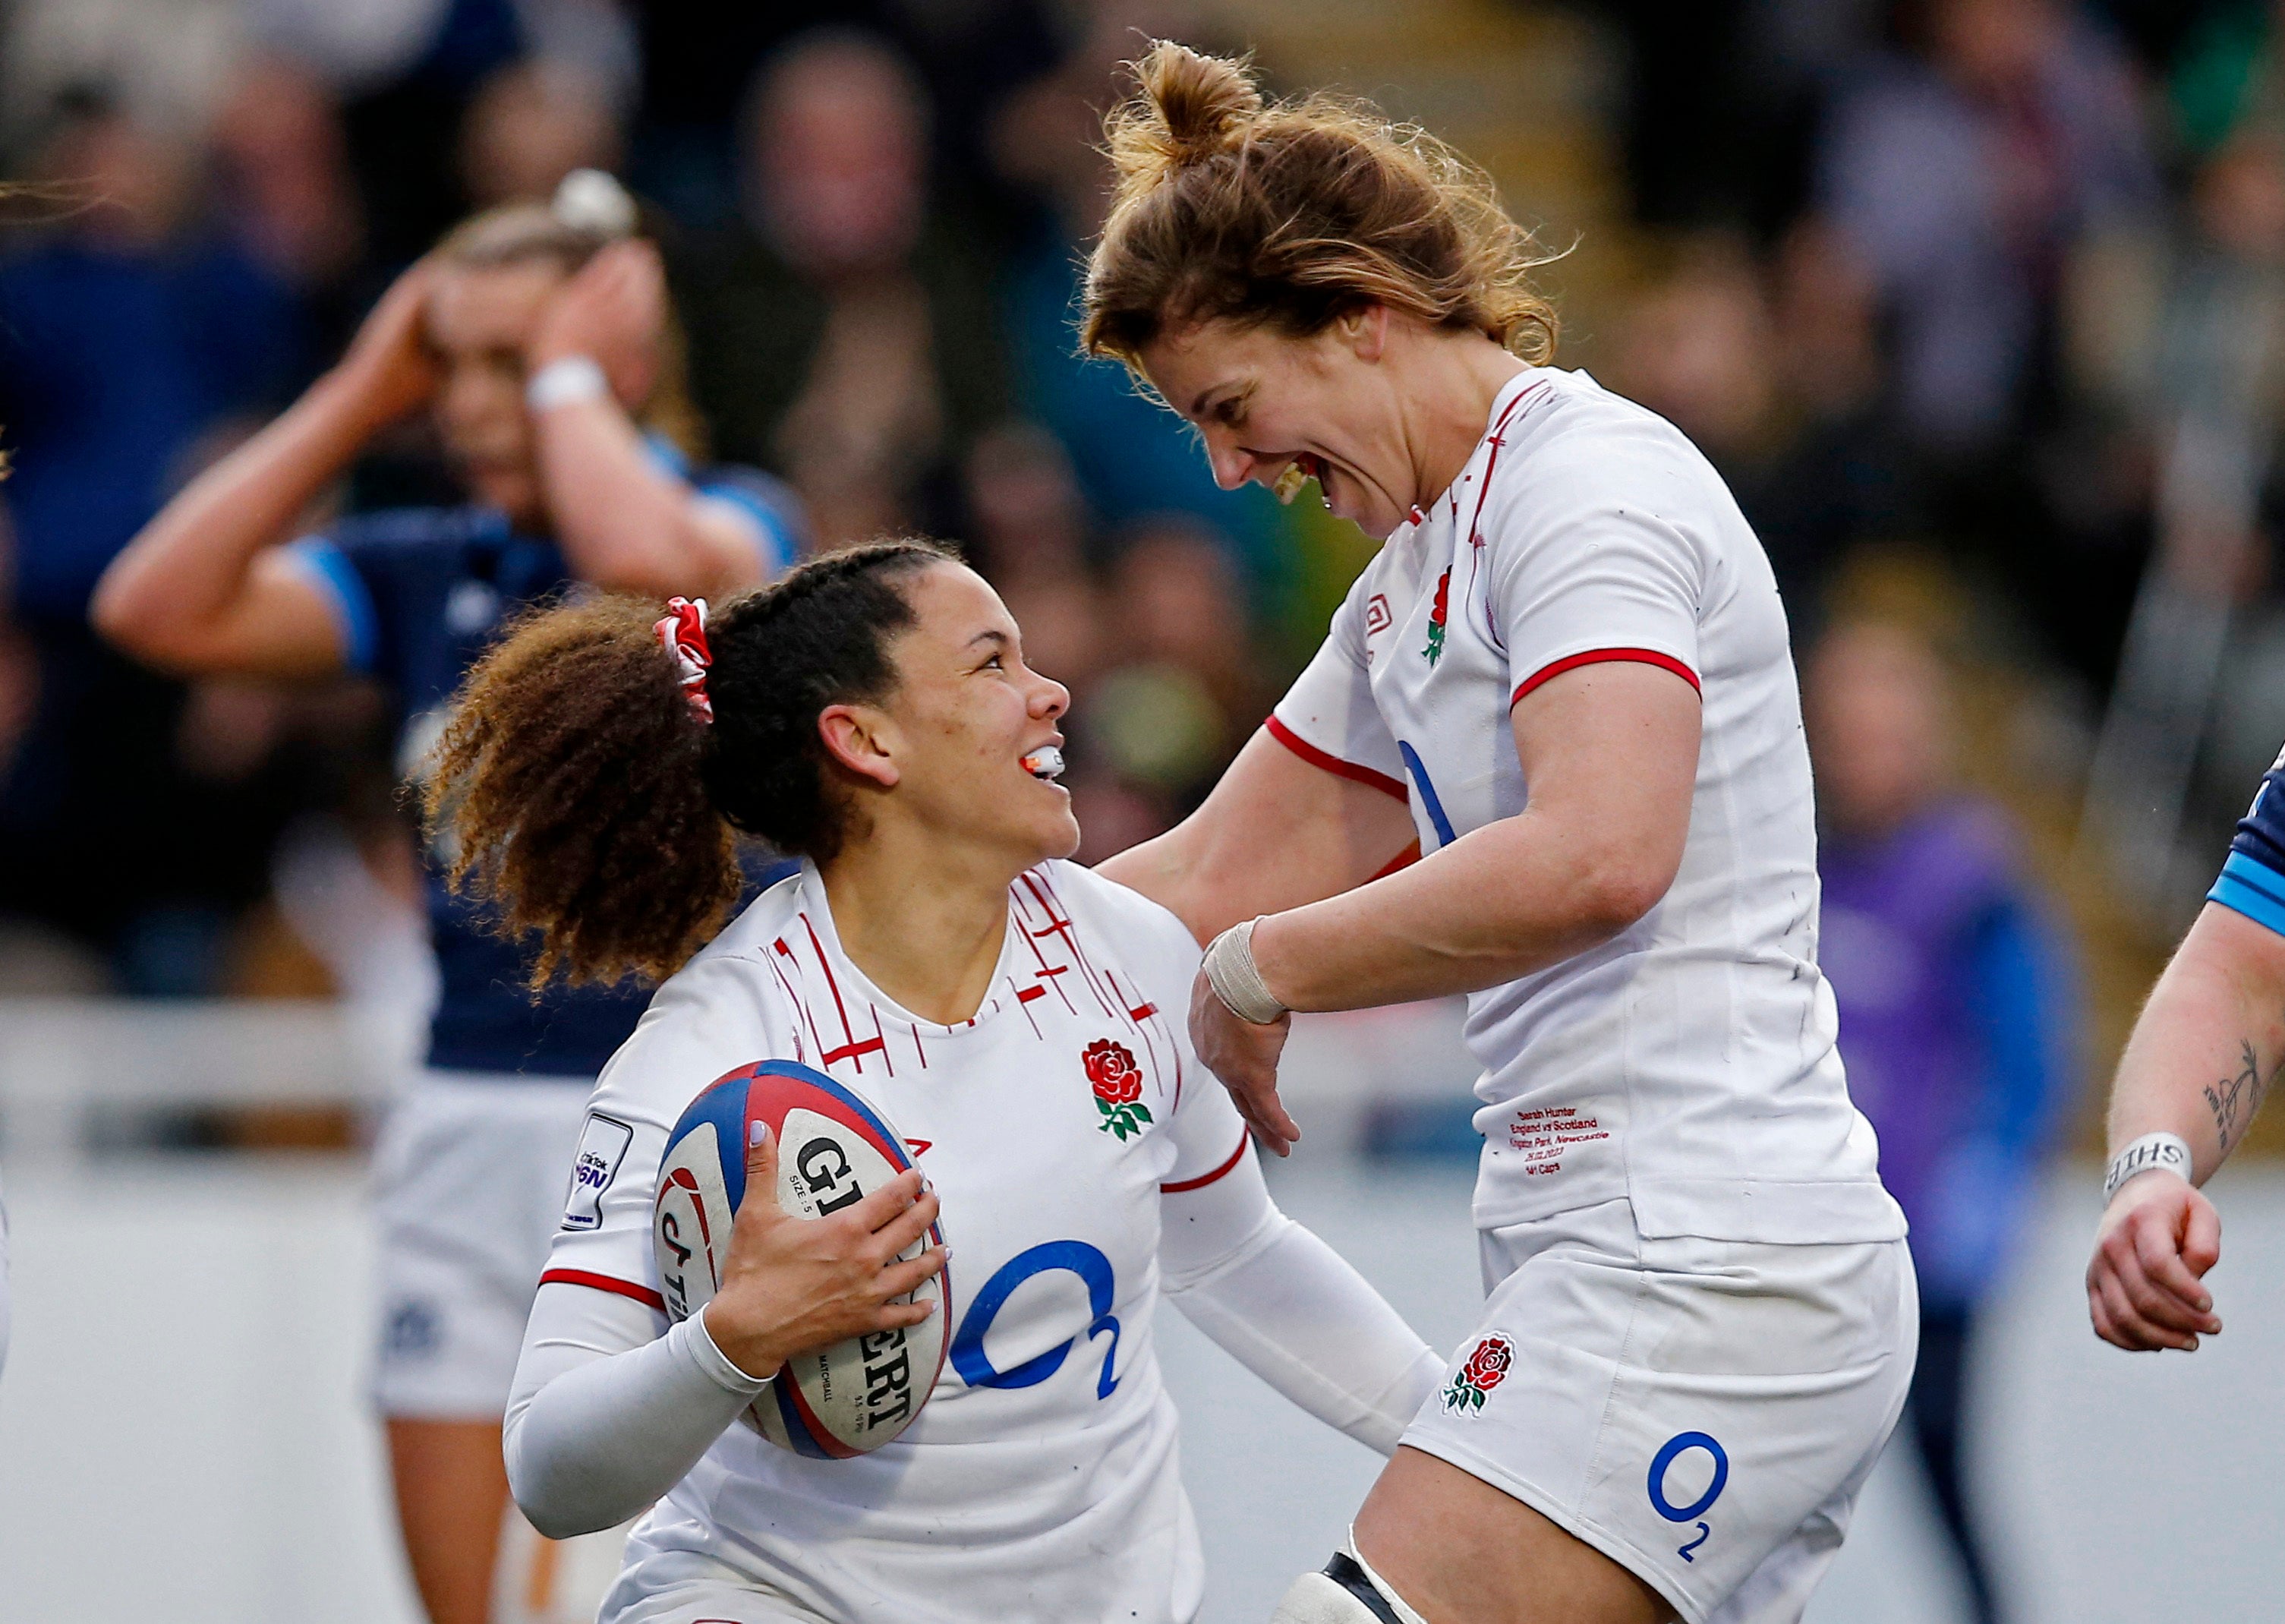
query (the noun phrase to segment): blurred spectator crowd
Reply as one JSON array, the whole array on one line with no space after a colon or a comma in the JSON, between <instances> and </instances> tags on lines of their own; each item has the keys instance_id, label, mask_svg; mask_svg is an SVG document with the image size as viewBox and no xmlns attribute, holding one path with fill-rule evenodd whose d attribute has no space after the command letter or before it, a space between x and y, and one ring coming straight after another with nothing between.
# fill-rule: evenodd
<instances>
[{"instance_id":1,"label":"blurred spectator crowd","mask_svg":"<svg viewBox=\"0 0 2285 1624\"><path fill-rule=\"evenodd\" d=\"M413 865L379 704L352 682L315 691L171 683L110 655L86 629L86 598L106 563L189 475L278 411L331 361L388 280L471 209L549 194L575 167L619 173L666 255L693 396L714 458L771 469L799 490L821 546L907 529L956 539L1007 595L1038 663L1076 692L1072 778L1091 858L1150 835L1196 802L1312 647L1362 549L1321 514L1216 488L1182 426L1072 343L1080 260L1104 201L1095 121L1144 36L1243 49L1276 5L1067 0L901 0L725 8L590 0L8 0L0 6L0 174L23 183L0 228L0 991L318 992L351 974L316 938L346 865L408 890ZM1865 557L1929 557L1975 608L1963 623L2098 717L2150 561L2237 616L2226 689L2280 701L2217 742L2213 781L2240 793L2246 738L2273 741L2285 710L2285 630L2268 569L2285 254L2285 4L2258 0L1723 0L1539 6L1440 0L1417 14L1558 12L1590 34L1617 88L1600 111L1625 161L1629 273L1598 302L1567 306L1574 336L1559 357L1673 419L1720 467L1771 551L1803 647L1849 606L1849 583ZM408 426L339 495L349 509L441 498L436 448ZM2219 421L2252 501L2201 505L2185 496L2182 423ZM1379 96L1407 77L1401 51L1353 88Z\"/></svg>"}]
</instances>

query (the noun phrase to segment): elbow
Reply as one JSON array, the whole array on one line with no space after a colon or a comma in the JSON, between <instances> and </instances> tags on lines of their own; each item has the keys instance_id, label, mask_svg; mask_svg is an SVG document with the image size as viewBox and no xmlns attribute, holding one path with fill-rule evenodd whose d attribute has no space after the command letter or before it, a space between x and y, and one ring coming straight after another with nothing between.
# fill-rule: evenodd
<instances>
[{"instance_id":1,"label":"elbow","mask_svg":"<svg viewBox=\"0 0 2285 1624\"><path fill-rule=\"evenodd\" d=\"M90 625L102 639L121 653L146 666L177 675L192 674L197 665L196 652L185 635L185 625L167 604L154 600L153 592L138 581L124 553L102 575L89 601Z\"/></svg>"},{"instance_id":2,"label":"elbow","mask_svg":"<svg viewBox=\"0 0 2285 1624\"><path fill-rule=\"evenodd\" d=\"M551 1506L542 1498L519 1493L514 1495L519 1509L536 1531L548 1540L561 1542L599 1532L616 1526L618 1519L602 1520L569 1514Z\"/></svg>"},{"instance_id":3,"label":"elbow","mask_svg":"<svg viewBox=\"0 0 2285 1624\"><path fill-rule=\"evenodd\" d=\"M614 1526L624 1518L604 1516L593 1506L582 1505L576 1492L576 1469L568 1463L532 1462L523 1447L519 1429L510 1428L505 1439L504 1458L511 1495L525 1518L546 1539L562 1541Z\"/></svg>"},{"instance_id":4,"label":"elbow","mask_svg":"<svg viewBox=\"0 0 2285 1624\"><path fill-rule=\"evenodd\" d=\"M525 1494L516 1491L516 1508L545 1540L571 1540L618 1526L617 1521L596 1521L593 1517L580 1517L549 1502L538 1494Z\"/></svg>"},{"instance_id":5,"label":"elbow","mask_svg":"<svg viewBox=\"0 0 2285 1624\"><path fill-rule=\"evenodd\" d=\"M130 581L116 562L100 577L89 605L90 623L99 637L121 651L141 659L150 657L146 639L154 618L144 613Z\"/></svg>"},{"instance_id":6,"label":"elbow","mask_svg":"<svg viewBox=\"0 0 2285 1624\"><path fill-rule=\"evenodd\" d=\"M1640 853L1604 853L1582 864L1574 880L1572 921L1582 946L1610 940L1629 930L1658 906L1671 887L1678 864L1647 861Z\"/></svg>"}]
</instances>

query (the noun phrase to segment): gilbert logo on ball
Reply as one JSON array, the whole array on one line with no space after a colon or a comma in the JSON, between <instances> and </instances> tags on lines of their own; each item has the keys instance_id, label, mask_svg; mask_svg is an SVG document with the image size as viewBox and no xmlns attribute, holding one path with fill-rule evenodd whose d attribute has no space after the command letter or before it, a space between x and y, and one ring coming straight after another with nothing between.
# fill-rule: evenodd
<instances>
[{"instance_id":1,"label":"gilbert logo on ball","mask_svg":"<svg viewBox=\"0 0 2285 1624\"><path fill-rule=\"evenodd\" d=\"M661 1166L654 1221L655 1256L668 1313L677 1322L698 1312L719 1287L735 1212L746 1195L745 1162L752 1123L766 1122L778 1140L778 1202L789 1214L815 1220L850 1206L911 1165L901 1139L869 1104L827 1075L795 1063L772 1060L742 1067L709 1086L685 1110L671 1133ZM869 1334L794 1357L741 1417L772 1442L813 1458L847 1458L887 1444L910 1424L933 1390L944 1362L950 1303L948 1274L940 1272L915 1292L912 1299L934 1301L938 1310L917 1326ZM905 1256L942 1243L941 1226L934 1227Z\"/></svg>"},{"instance_id":2,"label":"gilbert logo on ball","mask_svg":"<svg viewBox=\"0 0 2285 1624\"><path fill-rule=\"evenodd\" d=\"M1504 1337L1488 1336L1480 1339L1442 1393L1442 1401L1447 1410L1472 1414L1482 1409L1489 1392L1504 1380L1514 1356L1512 1345Z\"/></svg>"},{"instance_id":3,"label":"gilbert logo on ball","mask_svg":"<svg viewBox=\"0 0 2285 1624\"><path fill-rule=\"evenodd\" d=\"M1113 1040L1106 1039L1090 1042L1083 1055L1083 1064L1103 1119L1099 1127L1123 1141L1153 1121L1150 1110L1139 1102L1142 1086L1142 1072L1130 1049Z\"/></svg>"}]
</instances>

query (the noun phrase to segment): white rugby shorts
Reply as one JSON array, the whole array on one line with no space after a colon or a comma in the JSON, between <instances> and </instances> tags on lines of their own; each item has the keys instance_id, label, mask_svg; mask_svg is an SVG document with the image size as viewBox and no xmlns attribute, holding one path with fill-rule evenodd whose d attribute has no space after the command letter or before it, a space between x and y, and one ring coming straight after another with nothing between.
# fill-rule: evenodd
<instances>
[{"instance_id":1,"label":"white rugby shorts","mask_svg":"<svg viewBox=\"0 0 2285 1624\"><path fill-rule=\"evenodd\" d=\"M598 1624L835 1624L832 1620L793 1597L758 1581L726 1564L693 1551L644 1549L639 1541L629 1550L628 1564L598 1613ZM947 1552L947 1574L956 1572L957 1552Z\"/></svg>"},{"instance_id":2,"label":"white rugby shorts","mask_svg":"<svg viewBox=\"0 0 2285 1624\"><path fill-rule=\"evenodd\" d=\"M569 1177L593 1080L538 1079L423 1069L394 1100L376 1144L373 1173L379 1231L380 1338L373 1392L383 1416L407 1419L500 1420L539 1277L565 1210Z\"/></svg>"},{"instance_id":3,"label":"white rugby shorts","mask_svg":"<svg viewBox=\"0 0 2285 1624\"><path fill-rule=\"evenodd\" d=\"M1445 1387L1422 1408L1402 1440L1504 1490L1627 1567L1662 1594L1690 1624L1794 1624L1841 1542L1861 1488L1900 1414L1913 1367L1919 1305L1904 1241L1791 1245L1641 1236L1629 1202L1620 1198L1531 1223L1480 1233L1488 1299L1478 1330L1458 1346Z\"/></svg>"}]
</instances>

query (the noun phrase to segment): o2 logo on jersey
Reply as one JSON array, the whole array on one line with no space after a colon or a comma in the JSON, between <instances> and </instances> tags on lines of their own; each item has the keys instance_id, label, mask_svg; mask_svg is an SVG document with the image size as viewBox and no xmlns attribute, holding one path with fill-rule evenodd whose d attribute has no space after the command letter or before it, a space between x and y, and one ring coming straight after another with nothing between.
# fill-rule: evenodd
<instances>
[{"instance_id":1,"label":"o2 logo on jersey","mask_svg":"<svg viewBox=\"0 0 2285 1624\"><path fill-rule=\"evenodd\" d=\"M1025 1388L1043 1382L1058 1371L1080 1338L1071 1338L1002 1372L992 1364L983 1345L995 1318L1018 1286L1037 1275L1061 1270L1075 1274L1087 1287L1091 1320L1084 1334L1088 1342L1107 1333L1109 1338L1097 1379L1097 1400L1107 1399L1118 1385L1114 1367L1120 1323L1110 1311L1115 1298L1115 1278L1111 1262L1100 1250L1084 1242L1067 1240L1040 1243L1017 1255L995 1272L975 1296L950 1345L949 1357L959 1376L971 1387Z\"/></svg>"},{"instance_id":2,"label":"o2 logo on jersey","mask_svg":"<svg viewBox=\"0 0 2285 1624\"><path fill-rule=\"evenodd\" d=\"M629 1125L593 1111L588 1115L575 1158L561 1227L572 1230L592 1230L601 1226L600 1201L614 1180L632 1141L632 1130Z\"/></svg>"},{"instance_id":3,"label":"o2 logo on jersey","mask_svg":"<svg viewBox=\"0 0 2285 1624\"><path fill-rule=\"evenodd\" d=\"M1693 1431L1676 1434L1661 1446L1650 1464L1647 1479L1647 1494L1653 1508L1665 1519L1675 1524L1697 1523L1697 1537L1676 1549L1685 1562L1694 1562L1694 1551L1710 1537L1710 1526L1701 1519L1724 1493L1729 1473L1728 1457L1721 1444L1708 1433ZM1708 1453L1714 1464L1710 1479L1698 1497L1684 1507L1673 1504L1666 1493L1668 1473L1680 1457L1694 1449Z\"/></svg>"}]
</instances>

